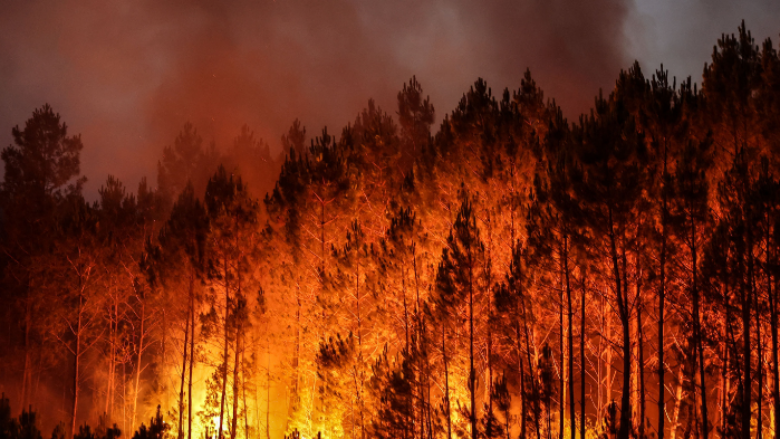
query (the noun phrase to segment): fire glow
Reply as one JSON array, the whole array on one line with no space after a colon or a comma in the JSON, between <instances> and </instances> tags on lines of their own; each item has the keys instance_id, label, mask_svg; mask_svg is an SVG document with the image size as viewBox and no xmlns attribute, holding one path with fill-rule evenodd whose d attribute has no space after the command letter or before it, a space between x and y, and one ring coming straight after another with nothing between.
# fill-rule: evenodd
<instances>
[{"instance_id":1,"label":"fire glow","mask_svg":"<svg viewBox=\"0 0 780 439\"><path fill-rule=\"evenodd\" d=\"M246 126L225 150L206 147L195 126L186 124L159 162L156 188L144 180L134 193L109 176L94 203L84 199L78 163L83 145L48 105L37 109L1 155L6 167L2 189L4 300L8 362L0 408L0 425L38 429L26 410L43 410L47 400L58 423L52 438L95 439L83 424L89 421L99 439L137 432L137 439L372 438L528 438L771 437L780 426L780 382L778 336L780 257L780 87L780 58L769 41L760 49L742 26L737 36L723 36L704 74L702 87L673 81L665 70L646 75L637 64L620 74L613 91L597 98L592 113L570 123L527 72L517 89L496 97L483 80L477 80L432 136L435 109L414 77L399 91L394 117L370 102L337 136L325 129L312 137L297 120L285 135L279 158ZM10 403L29 408L12 415Z\"/></svg>"}]
</instances>

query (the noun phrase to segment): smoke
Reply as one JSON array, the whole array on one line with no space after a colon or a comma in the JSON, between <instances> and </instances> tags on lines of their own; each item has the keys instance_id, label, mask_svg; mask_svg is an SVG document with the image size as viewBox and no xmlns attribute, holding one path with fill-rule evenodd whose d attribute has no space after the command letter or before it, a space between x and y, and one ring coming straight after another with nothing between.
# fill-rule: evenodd
<instances>
[{"instance_id":1,"label":"smoke","mask_svg":"<svg viewBox=\"0 0 780 439\"><path fill-rule=\"evenodd\" d=\"M780 3L770 0L753 0L741 2L734 2L726 0L655 0L651 1L638 1L626 20L627 26L627 49L633 58L638 59L646 76L655 72L661 65L680 80L690 76L693 81L700 83L705 62L710 62L713 48L722 34L736 34L742 19L759 45L767 38L771 38L776 49L780 30L777 19L780 14Z\"/></svg>"},{"instance_id":2,"label":"smoke","mask_svg":"<svg viewBox=\"0 0 780 439\"><path fill-rule=\"evenodd\" d=\"M11 143L10 127L24 122L35 108L48 101L76 133L83 134L82 172L90 178L88 193L94 193L110 172L133 188L144 174L154 181L155 164L163 147L171 143L183 124L190 120L207 140L226 147L246 123L278 152L280 135L299 117L312 136L326 124L334 134L355 116L372 96L389 114L395 111L395 93L415 74L436 107L439 120L456 105L460 97L479 76L484 77L497 96L503 88L517 89L524 70L529 67L548 97L555 98L570 117L588 109L599 87L610 89L619 70L627 66L624 25L635 6L623 0L576 1L572 0L403 0L392 2L373 0L235 0L112 1L6 2L0 21L0 129L0 142Z\"/></svg>"}]
</instances>

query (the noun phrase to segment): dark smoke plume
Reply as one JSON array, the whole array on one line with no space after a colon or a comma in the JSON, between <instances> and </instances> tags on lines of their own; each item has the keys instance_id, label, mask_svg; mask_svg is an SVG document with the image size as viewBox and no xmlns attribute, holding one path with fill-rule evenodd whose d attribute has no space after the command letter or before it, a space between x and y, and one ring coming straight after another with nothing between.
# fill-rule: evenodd
<instances>
[{"instance_id":1,"label":"dark smoke plume","mask_svg":"<svg viewBox=\"0 0 780 439\"><path fill-rule=\"evenodd\" d=\"M529 67L548 97L555 98L570 117L588 109L599 87L610 88L618 70L630 62L623 47L625 19L634 7L624 0L576 1L572 0L402 1L317 0L151 1L120 1L6 2L0 21L0 130L0 140L10 144L10 126L23 123L34 108L48 101L85 143L82 172L91 178L87 190L94 191L111 172L132 187L145 174L154 182L155 164L163 147L171 143L185 122L191 121L207 141L214 139L221 148L229 145L245 122L278 152L279 138L297 116L313 134L326 124L336 133L360 111L372 96L387 112L395 112L395 94L412 75L416 75L441 115L449 111L477 77L484 77L497 95L505 86L515 90L525 69Z\"/></svg>"}]
</instances>

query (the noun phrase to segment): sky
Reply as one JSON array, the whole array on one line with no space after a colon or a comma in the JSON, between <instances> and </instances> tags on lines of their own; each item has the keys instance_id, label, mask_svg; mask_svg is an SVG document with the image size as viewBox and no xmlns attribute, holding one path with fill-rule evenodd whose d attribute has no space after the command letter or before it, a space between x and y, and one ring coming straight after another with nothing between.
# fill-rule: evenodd
<instances>
[{"instance_id":1,"label":"sky","mask_svg":"<svg viewBox=\"0 0 780 439\"><path fill-rule=\"evenodd\" d=\"M116 176L133 189L143 175L156 182L156 161L186 122L192 122L205 139L227 147L245 123L278 152L281 137L298 117L312 137L326 126L336 134L373 98L387 112L394 115L397 92L414 74L436 107L437 123L452 110L476 78L483 77L499 97L504 88L516 90L527 67L549 98L554 98L570 119L589 109L599 88L610 91L619 72L638 60L647 76L662 64L673 76L698 80L721 33L734 33L743 18L758 42L770 36L777 48L780 34L780 2L771 0L267 0L0 0L0 147L12 143L11 127L24 124L35 109L48 102L69 126L69 133L83 136L82 173L88 177L86 196L93 196L109 174Z\"/></svg>"}]
</instances>

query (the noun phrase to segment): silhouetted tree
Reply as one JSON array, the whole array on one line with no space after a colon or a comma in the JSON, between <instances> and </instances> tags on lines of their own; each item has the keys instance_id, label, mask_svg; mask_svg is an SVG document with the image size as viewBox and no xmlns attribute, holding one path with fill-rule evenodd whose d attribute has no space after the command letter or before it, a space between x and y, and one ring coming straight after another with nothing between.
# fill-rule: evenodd
<instances>
[{"instance_id":1,"label":"silhouetted tree","mask_svg":"<svg viewBox=\"0 0 780 439\"><path fill-rule=\"evenodd\" d=\"M159 235L158 244L147 250L150 254L149 274L153 281L167 288L171 291L176 291L177 287L184 286L187 292L187 303L182 316L184 323L184 333L181 376L178 410L179 414L178 438L183 439L183 420L185 403L184 396L185 377L189 369L187 406L188 438L192 437L192 395L193 371L195 364L196 332L196 312L202 301L202 295L199 288L203 281L205 272L206 244L209 223L205 208L195 195L192 185L188 184L179 195L178 200L174 204L169 218Z\"/></svg>"},{"instance_id":2,"label":"silhouetted tree","mask_svg":"<svg viewBox=\"0 0 780 439\"><path fill-rule=\"evenodd\" d=\"M158 406L155 416L150 419L149 427L142 423L138 430L133 434L133 439L161 439L165 438L169 427L164 421L161 413L160 406Z\"/></svg>"},{"instance_id":3,"label":"silhouetted tree","mask_svg":"<svg viewBox=\"0 0 780 439\"><path fill-rule=\"evenodd\" d=\"M468 192L464 190L461 195L463 200L442 256L436 278L436 303L440 313L448 318L457 314L460 307L466 307L469 339L468 344L469 355L468 386L470 402L467 412L470 425L470 434L472 438L477 438L479 434L477 421L476 392L477 373L475 366L475 330L479 325L479 314L475 308L479 306L480 296L485 290L485 252L471 201Z\"/></svg>"},{"instance_id":4,"label":"silhouetted tree","mask_svg":"<svg viewBox=\"0 0 780 439\"><path fill-rule=\"evenodd\" d=\"M49 105L34 110L32 117L25 122L24 129L16 125L12 130L14 144L4 148L0 154L6 168L0 192L0 208L2 212L3 239L1 243L3 254L5 283L16 293L5 298L8 308L24 317L18 320L20 333L17 339L22 340L23 359L20 395L22 407L31 400L35 362L41 364L41 358L33 358L41 353L39 349L44 335L40 331L42 325L39 318L45 298L40 295L40 286L47 281L34 275L38 261L49 253L51 239L57 231L57 224L63 204L68 198L79 197L86 178L80 176L80 153L83 147L80 135L69 136L67 126Z\"/></svg>"},{"instance_id":5,"label":"silhouetted tree","mask_svg":"<svg viewBox=\"0 0 780 439\"><path fill-rule=\"evenodd\" d=\"M590 116L581 118L580 125L574 128L574 134L577 144L577 156L582 169L573 177L573 185L586 225L591 231L593 249L609 261L611 287L622 328L623 379L619 439L627 439L632 429L630 396L632 365L630 330L631 304L629 297L628 253L635 238L637 207L641 197L647 170L644 166L647 152L642 134L637 132L635 120L628 111L620 93L615 92L608 100L600 96L596 101L596 108Z\"/></svg>"}]
</instances>

